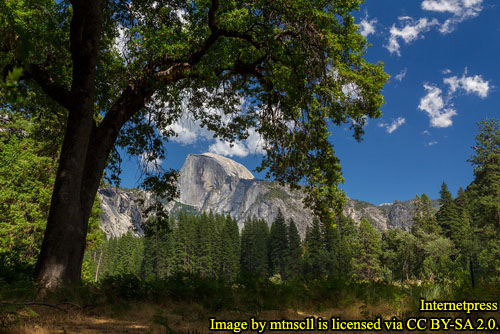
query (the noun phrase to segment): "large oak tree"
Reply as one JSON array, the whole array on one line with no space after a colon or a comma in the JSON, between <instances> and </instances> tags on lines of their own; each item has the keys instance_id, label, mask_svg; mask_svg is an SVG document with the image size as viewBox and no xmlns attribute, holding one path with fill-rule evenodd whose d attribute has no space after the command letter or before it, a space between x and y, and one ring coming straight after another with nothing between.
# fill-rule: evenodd
<instances>
[{"instance_id":1,"label":"large oak tree","mask_svg":"<svg viewBox=\"0 0 500 334\"><path fill-rule=\"evenodd\" d=\"M340 165L329 138L334 125L350 123L357 140L362 134L366 117L378 117L383 99L380 92L387 78L381 64L369 64L363 58L367 45L350 12L359 8L360 0L255 0L251 1L223 0L0 0L0 68L2 72L1 94L3 106L12 111L23 109L17 103L24 93L50 98L42 100L55 106L49 110L66 115L64 121L65 131L44 239L35 271L35 279L45 287L79 281L90 211L105 168L112 159L116 144L127 148L130 153L139 154L146 150L148 159L165 158L161 140L175 134L170 126L186 111L217 136L230 141L245 138L251 126L262 136L267 150L262 165L270 177L284 182L308 184L308 204L317 214L331 218L342 203L342 193L337 187L342 180ZM170 171L163 176L164 181L172 180Z\"/></svg>"}]
</instances>

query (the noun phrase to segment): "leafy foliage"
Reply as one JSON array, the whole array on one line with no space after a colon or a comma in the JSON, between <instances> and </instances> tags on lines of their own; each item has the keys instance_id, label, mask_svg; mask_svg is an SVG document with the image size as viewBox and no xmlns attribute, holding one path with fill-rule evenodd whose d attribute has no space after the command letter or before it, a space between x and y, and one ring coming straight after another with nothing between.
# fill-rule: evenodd
<instances>
[{"instance_id":1,"label":"leafy foliage","mask_svg":"<svg viewBox=\"0 0 500 334\"><path fill-rule=\"evenodd\" d=\"M57 149L50 145L61 134L60 130L55 124L55 120L51 119L38 123L34 123L23 114L28 111L19 112L6 109L0 109L0 182L3 186L0 190L0 257L2 261L0 270L7 272L21 272L30 275L39 253L50 205L52 189L57 167ZM96 197L89 222L89 232L87 236L87 248L92 249L101 244L103 235L99 227L100 212L98 198Z\"/></svg>"},{"instance_id":2,"label":"leafy foliage","mask_svg":"<svg viewBox=\"0 0 500 334\"><path fill-rule=\"evenodd\" d=\"M62 127L70 135L76 129L85 133L87 146L80 147L79 138L66 137L68 150L63 149L60 156L66 159L75 154L85 161L84 151L99 157L99 164L89 165L87 174L102 176L103 159L113 164L109 169L108 180L118 180L114 174L121 160L114 145L124 148L130 154L144 157L149 163L166 157L162 142L177 135L170 126L186 112L217 136L230 142L248 137L248 129L254 127L263 138L267 151L262 167L275 179L294 184L304 181L309 185L308 198L315 212L324 217L332 218L342 205L343 195L337 186L342 180L339 161L328 139L332 126L350 123L356 139L361 138L366 117L379 117L383 98L380 92L388 77L383 70L383 64L370 64L363 57L367 48L366 39L362 37L351 13L359 9L360 1L329 2L319 1L167 1L133 0L125 2L93 0L87 5L92 11L84 11L84 2L8 0L2 2L0 18L0 63L3 93L9 97L16 110L30 94L44 105L69 114ZM171 197L175 195L175 187L164 185L175 181L175 172L154 169L144 180L143 187L161 192L160 196ZM51 108L44 108L42 112L44 118Z\"/></svg>"},{"instance_id":3,"label":"leafy foliage","mask_svg":"<svg viewBox=\"0 0 500 334\"><path fill-rule=\"evenodd\" d=\"M375 230L367 220L363 218L360 223L359 228L359 238L355 247L355 255L352 260L353 264L354 277L360 279L372 280L381 276L381 267L380 258L382 254L381 241L381 235L379 231Z\"/></svg>"}]
</instances>

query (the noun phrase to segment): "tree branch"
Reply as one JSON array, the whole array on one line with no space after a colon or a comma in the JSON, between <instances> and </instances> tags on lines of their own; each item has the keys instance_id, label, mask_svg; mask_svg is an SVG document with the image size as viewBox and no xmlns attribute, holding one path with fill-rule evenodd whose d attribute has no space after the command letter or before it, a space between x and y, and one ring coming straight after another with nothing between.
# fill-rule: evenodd
<instances>
[{"instance_id":1,"label":"tree branch","mask_svg":"<svg viewBox=\"0 0 500 334\"><path fill-rule=\"evenodd\" d=\"M259 42L254 39L251 35L247 33L243 33L235 31L231 31L223 29L219 29L218 32L220 36L230 37L234 38L238 38L246 41L253 45L257 50L261 50L262 48L262 43Z\"/></svg>"},{"instance_id":2,"label":"tree branch","mask_svg":"<svg viewBox=\"0 0 500 334\"><path fill-rule=\"evenodd\" d=\"M208 26L211 33L199 49L192 53L190 57L184 61L176 61L170 57L166 56L161 57L159 60L148 63L144 68L143 75L133 82L129 83L118 99L109 110L99 128L98 132L103 132L105 128L113 129L113 136L117 135L120 128L137 112L144 107L145 103L154 93L154 89L150 81L151 74L157 80L167 84L183 79L189 76L189 72L194 66L200 62L202 58L219 37L223 36L244 39L260 50L263 46L247 33L243 33L219 29L216 24L215 14L219 6L219 0L212 0L208 13ZM250 73L250 69L240 64L238 69L242 72ZM256 63L263 61L260 58ZM261 75L260 73L255 72L251 73ZM154 70L160 68L159 72ZM252 64L247 64L249 68Z\"/></svg>"},{"instance_id":3,"label":"tree branch","mask_svg":"<svg viewBox=\"0 0 500 334\"><path fill-rule=\"evenodd\" d=\"M208 23L211 33L200 48L196 51L185 61L180 61L176 62L172 58L164 56L158 61L152 61L145 66L142 76L127 86L118 99L109 110L99 128L109 127L115 129L116 134L126 121L137 112L144 107L146 100L150 98L154 92L147 77L151 75L166 84L177 81L187 76L187 72L195 65L199 63L208 50L216 41L220 35L219 31L215 23L215 13L219 5L219 0L212 0L211 6L208 13ZM152 73L156 68L160 68L158 72Z\"/></svg>"},{"instance_id":4,"label":"tree branch","mask_svg":"<svg viewBox=\"0 0 500 334\"><path fill-rule=\"evenodd\" d=\"M69 109L71 101L70 94L68 90L61 86L56 83L55 81L42 66L35 64L29 64L29 73L26 73L27 78L33 79L41 88L46 94L62 106L67 109Z\"/></svg>"}]
</instances>

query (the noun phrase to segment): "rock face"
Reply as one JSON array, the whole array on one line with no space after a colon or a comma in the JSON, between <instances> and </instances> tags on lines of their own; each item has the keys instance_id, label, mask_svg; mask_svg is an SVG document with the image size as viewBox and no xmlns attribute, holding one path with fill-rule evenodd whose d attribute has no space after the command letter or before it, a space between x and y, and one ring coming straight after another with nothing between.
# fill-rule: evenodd
<instances>
[{"instance_id":1,"label":"rock face","mask_svg":"<svg viewBox=\"0 0 500 334\"><path fill-rule=\"evenodd\" d=\"M412 219L414 212L414 208L412 201L407 201L406 204L400 201L395 201L392 205L388 214L388 220L390 224L389 227L392 228L399 228L406 231L410 230L412 223Z\"/></svg>"},{"instance_id":2,"label":"rock face","mask_svg":"<svg viewBox=\"0 0 500 334\"><path fill-rule=\"evenodd\" d=\"M235 208L240 206L243 198L249 186L253 183L254 177L250 171L242 165L230 159L210 153L205 153L198 155L188 155L179 175L180 202L184 204L192 206L202 211L206 211L217 208L222 212L232 212Z\"/></svg>"},{"instance_id":3,"label":"rock face","mask_svg":"<svg viewBox=\"0 0 500 334\"><path fill-rule=\"evenodd\" d=\"M128 191L117 188L110 187L99 189L98 194L100 202L101 214L101 227L107 238L122 236L128 232L139 236L144 234L141 226L144 220L142 216L142 207L140 204L140 197L147 196L145 192L138 190L133 191Z\"/></svg>"},{"instance_id":4,"label":"rock face","mask_svg":"<svg viewBox=\"0 0 500 334\"><path fill-rule=\"evenodd\" d=\"M352 218L355 222L360 222L362 218L366 218L374 227L380 230L384 230L389 229L390 225L387 214L382 210L378 207L371 204L367 202L347 198L346 204L343 209L344 216Z\"/></svg>"},{"instance_id":5,"label":"rock face","mask_svg":"<svg viewBox=\"0 0 500 334\"><path fill-rule=\"evenodd\" d=\"M280 209L286 219L292 218L296 222L300 235L305 235L306 226L311 220L311 212L303 206L302 200L303 196L300 192L292 191L288 188L273 182L264 181L255 179L251 172L244 166L230 159L211 153L198 154L192 154L188 156L180 172L179 181L180 204L192 206L199 212L208 211L224 214L229 214L237 220L241 228L245 219L253 217L261 218L269 222L273 221Z\"/></svg>"},{"instance_id":6,"label":"rock face","mask_svg":"<svg viewBox=\"0 0 500 334\"><path fill-rule=\"evenodd\" d=\"M312 213L303 203L304 194L299 190L292 190L275 182L257 180L246 167L230 159L210 153L188 155L179 175L179 189L180 197L177 203L170 203L166 206L167 210L188 210L192 212L212 211L214 213L229 214L238 221L240 229L246 219L253 217L263 219L270 225L280 210L286 219L293 219L297 225L301 237L305 236L306 229L313 221ZM148 202L152 196L143 191L137 190L129 191L113 188L99 189L102 213L102 228L108 237L117 237L130 231L138 236L143 234L141 226L145 218L141 216L142 209L140 202ZM411 227L414 207L412 201L390 203L376 206L369 203L348 198L343 211L345 216L350 217L358 223L364 217L375 227L380 230L396 228L408 231Z\"/></svg>"}]
</instances>

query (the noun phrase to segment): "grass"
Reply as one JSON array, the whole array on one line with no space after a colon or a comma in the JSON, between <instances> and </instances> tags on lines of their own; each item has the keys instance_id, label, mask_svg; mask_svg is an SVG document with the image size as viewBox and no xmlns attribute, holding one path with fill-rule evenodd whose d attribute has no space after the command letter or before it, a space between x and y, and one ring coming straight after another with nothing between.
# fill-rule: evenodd
<instances>
[{"instance_id":1,"label":"grass","mask_svg":"<svg viewBox=\"0 0 500 334\"><path fill-rule=\"evenodd\" d=\"M159 333L163 334L186 333L208 333L209 318L239 321L246 321L251 317L261 320L301 320L309 316L326 318L337 317L345 319L373 320L378 317L388 320L394 317L402 319L412 316L422 316L418 309L420 298L442 300L486 299L497 300L500 296L498 288L486 285L473 291L449 284L423 284L419 283L391 284L380 282L349 282L319 279L274 283L265 279L245 277L230 285L222 281L206 279L191 275L180 275L164 281L141 281L131 275L109 278L98 285L88 285L58 290L47 296L46 303L69 301L88 307L81 308L67 307L68 313L40 305L0 305L0 333L24 334L67 333ZM6 301L26 301L33 295L25 292L34 287L27 283L25 289L19 289L19 281L11 287L25 293L16 297L15 293L0 295L0 299ZM440 314L425 314L425 316L457 316L457 314ZM498 316L498 312L486 314L481 316ZM0 288L0 293L6 292Z\"/></svg>"}]
</instances>

